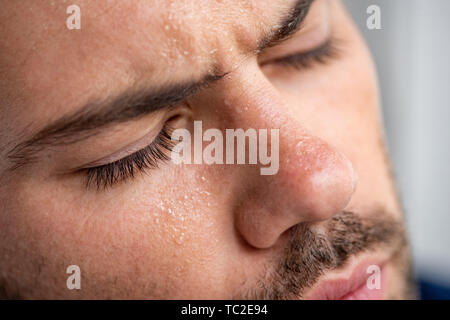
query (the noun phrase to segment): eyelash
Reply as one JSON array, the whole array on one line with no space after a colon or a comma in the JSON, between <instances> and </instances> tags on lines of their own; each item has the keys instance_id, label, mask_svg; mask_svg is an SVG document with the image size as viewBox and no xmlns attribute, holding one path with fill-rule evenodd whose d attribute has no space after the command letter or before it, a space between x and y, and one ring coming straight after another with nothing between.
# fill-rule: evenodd
<instances>
[{"instance_id":1,"label":"eyelash","mask_svg":"<svg viewBox=\"0 0 450 320\"><path fill-rule=\"evenodd\" d=\"M310 68L316 63L323 64L327 64L329 60L338 57L339 51L335 43L337 41L334 39L328 39L325 43L318 47L312 50L307 52L294 54L276 59L272 60L271 63L281 65L287 67L291 67L297 70L301 70Z\"/></svg>"},{"instance_id":2,"label":"eyelash","mask_svg":"<svg viewBox=\"0 0 450 320\"><path fill-rule=\"evenodd\" d=\"M139 172L144 172L145 169L158 168L159 162L166 162L170 160L170 156L168 155L172 150L175 144L171 139L172 128L166 124L165 124L154 141L144 148L126 157L111 163L95 167L84 169L87 177L86 186L88 189L94 185L99 189L105 189L112 186L116 183L122 181L132 178Z\"/></svg>"}]
</instances>

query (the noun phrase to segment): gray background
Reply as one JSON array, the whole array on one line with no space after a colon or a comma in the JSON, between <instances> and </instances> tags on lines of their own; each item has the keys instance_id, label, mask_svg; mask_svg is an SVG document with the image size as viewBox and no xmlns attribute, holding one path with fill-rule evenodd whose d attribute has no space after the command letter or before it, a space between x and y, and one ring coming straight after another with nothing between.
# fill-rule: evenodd
<instances>
[{"instance_id":1,"label":"gray background","mask_svg":"<svg viewBox=\"0 0 450 320\"><path fill-rule=\"evenodd\" d=\"M449 125L450 117L449 99L450 95L450 18L450 0L344 0L365 37L374 56L377 65L382 95L384 119L390 152L401 195L405 209L417 272L426 279L450 286L450 131ZM367 7L374 4L381 8L381 30L370 30L366 27Z\"/></svg>"}]
</instances>

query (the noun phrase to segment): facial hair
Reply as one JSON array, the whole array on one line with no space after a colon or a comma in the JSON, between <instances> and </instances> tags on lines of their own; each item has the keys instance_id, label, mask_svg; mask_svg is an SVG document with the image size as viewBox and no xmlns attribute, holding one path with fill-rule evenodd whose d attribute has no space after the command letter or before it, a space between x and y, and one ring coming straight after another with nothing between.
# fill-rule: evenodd
<instances>
[{"instance_id":1,"label":"facial hair","mask_svg":"<svg viewBox=\"0 0 450 320\"><path fill-rule=\"evenodd\" d=\"M371 213L370 218L364 218L352 212L345 211L338 214L324 224L324 232L318 232L313 225L306 223L298 224L289 230L288 241L282 256L274 268L266 270L264 276L251 289L247 289L234 297L249 299L265 299L269 300L290 299L297 299L302 298L305 292L312 287L324 273L342 268L350 258L364 252L368 252L379 247L388 248L400 258L395 261L405 269L405 287L410 287L411 272L408 246L402 222L394 220L391 215L382 210Z\"/></svg>"}]
</instances>

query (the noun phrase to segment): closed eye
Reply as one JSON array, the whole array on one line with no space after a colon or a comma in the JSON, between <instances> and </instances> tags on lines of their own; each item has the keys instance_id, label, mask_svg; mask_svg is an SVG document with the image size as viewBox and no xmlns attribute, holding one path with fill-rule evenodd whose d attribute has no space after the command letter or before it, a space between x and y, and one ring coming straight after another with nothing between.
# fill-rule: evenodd
<instances>
[{"instance_id":1,"label":"closed eye","mask_svg":"<svg viewBox=\"0 0 450 320\"><path fill-rule=\"evenodd\" d=\"M86 176L86 188L96 187L98 189L105 189L125 180L135 177L136 174L142 172L147 169L158 168L159 164L170 160L169 154L172 150L175 142L171 140L172 128L166 123L157 136L148 146L130 155L116 161L106 164L79 170L84 172Z\"/></svg>"},{"instance_id":2,"label":"closed eye","mask_svg":"<svg viewBox=\"0 0 450 320\"><path fill-rule=\"evenodd\" d=\"M312 67L315 63L324 64L328 62L332 59L337 58L339 54L339 51L335 43L336 39L330 38L319 46L307 52L295 53L291 55L273 59L265 62L261 65L269 64L273 64L280 65L286 67L291 67L297 70L307 69Z\"/></svg>"}]
</instances>

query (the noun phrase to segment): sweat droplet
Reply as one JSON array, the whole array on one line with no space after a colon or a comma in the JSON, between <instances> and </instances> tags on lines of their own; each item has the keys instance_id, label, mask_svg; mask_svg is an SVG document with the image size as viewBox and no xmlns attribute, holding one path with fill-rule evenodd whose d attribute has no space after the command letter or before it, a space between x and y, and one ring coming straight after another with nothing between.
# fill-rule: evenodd
<instances>
[{"instance_id":1,"label":"sweat droplet","mask_svg":"<svg viewBox=\"0 0 450 320\"><path fill-rule=\"evenodd\" d=\"M184 233L181 233L175 240L175 242L179 245L181 245L183 242L184 237Z\"/></svg>"},{"instance_id":2,"label":"sweat droplet","mask_svg":"<svg viewBox=\"0 0 450 320\"><path fill-rule=\"evenodd\" d=\"M303 140L302 140L298 142L296 146L296 151L297 155L302 155L304 154L306 150L305 149L305 145Z\"/></svg>"}]
</instances>

